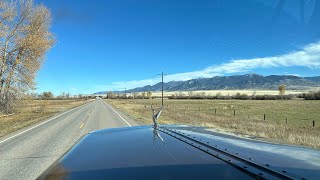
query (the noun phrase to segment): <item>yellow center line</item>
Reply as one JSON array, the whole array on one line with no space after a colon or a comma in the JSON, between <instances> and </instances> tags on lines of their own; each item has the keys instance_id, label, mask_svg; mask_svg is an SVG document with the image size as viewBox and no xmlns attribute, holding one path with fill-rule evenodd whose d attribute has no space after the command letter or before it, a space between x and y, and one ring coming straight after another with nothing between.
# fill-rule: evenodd
<instances>
[{"instance_id":1,"label":"yellow center line","mask_svg":"<svg viewBox=\"0 0 320 180\"><path fill-rule=\"evenodd\" d=\"M82 123L80 127L80 129L83 127L84 123Z\"/></svg>"}]
</instances>

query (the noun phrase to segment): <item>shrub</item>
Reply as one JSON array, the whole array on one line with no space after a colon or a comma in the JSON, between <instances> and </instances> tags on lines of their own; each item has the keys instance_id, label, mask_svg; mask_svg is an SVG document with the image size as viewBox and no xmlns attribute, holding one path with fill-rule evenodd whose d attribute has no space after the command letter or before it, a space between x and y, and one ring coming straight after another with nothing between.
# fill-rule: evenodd
<instances>
[{"instance_id":1,"label":"shrub","mask_svg":"<svg viewBox=\"0 0 320 180\"><path fill-rule=\"evenodd\" d=\"M316 92L304 93L303 96L306 100L320 100L320 91Z\"/></svg>"},{"instance_id":2,"label":"shrub","mask_svg":"<svg viewBox=\"0 0 320 180\"><path fill-rule=\"evenodd\" d=\"M7 92L5 98L1 98L0 101L0 111L4 113L13 113L15 110L17 105L16 100L17 98L15 94L10 92Z\"/></svg>"}]
</instances>

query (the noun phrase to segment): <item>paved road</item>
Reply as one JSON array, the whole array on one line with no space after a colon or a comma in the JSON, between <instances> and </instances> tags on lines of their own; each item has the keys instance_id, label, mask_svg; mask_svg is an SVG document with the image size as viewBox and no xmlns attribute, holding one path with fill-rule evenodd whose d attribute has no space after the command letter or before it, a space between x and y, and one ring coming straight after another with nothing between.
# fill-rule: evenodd
<instances>
[{"instance_id":1,"label":"paved road","mask_svg":"<svg viewBox=\"0 0 320 180\"><path fill-rule=\"evenodd\" d=\"M91 131L107 128L137 125L134 121L123 114L114 110L111 106L107 104L102 100L95 100L75 109L68 111L48 120L5 137L0 139L0 179L34 179L76 143L79 138Z\"/></svg>"}]
</instances>

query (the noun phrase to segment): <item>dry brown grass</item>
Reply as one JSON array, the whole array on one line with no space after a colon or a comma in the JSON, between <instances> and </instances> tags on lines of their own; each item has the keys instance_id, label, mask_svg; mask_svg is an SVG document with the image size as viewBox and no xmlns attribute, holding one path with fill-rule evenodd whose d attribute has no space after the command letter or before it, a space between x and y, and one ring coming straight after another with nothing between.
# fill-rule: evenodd
<instances>
[{"instance_id":1,"label":"dry brown grass","mask_svg":"<svg viewBox=\"0 0 320 180\"><path fill-rule=\"evenodd\" d=\"M248 135L255 137L283 143L303 145L320 149L320 112L319 114L320 101L315 101L293 100L288 101L282 100L278 101L236 100L166 100L166 106L159 120L160 124L183 124L200 126L213 127L218 130L230 132L245 136ZM134 119L140 124L151 124L150 100L109 100L107 101ZM153 100L153 104L160 104L160 100ZM312 120L315 120L316 126L312 128ZM266 114L267 119L263 121L263 114ZM234 110L236 110L236 116L232 115ZM214 113L214 109L217 109L217 114ZM287 117L288 123L285 122Z\"/></svg>"},{"instance_id":2,"label":"dry brown grass","mask_svg":"<svg viewBox=\"0 0 320 180\"><path fill-rule=\"evenodd\" d=\"M52 116L60 112L65 111L74 107L84 104L87 100L33 100L31 101L20 101L18 110L15 114L4 117L0 117L0 137L36 123Z\"/></svg>"}]
</instances>

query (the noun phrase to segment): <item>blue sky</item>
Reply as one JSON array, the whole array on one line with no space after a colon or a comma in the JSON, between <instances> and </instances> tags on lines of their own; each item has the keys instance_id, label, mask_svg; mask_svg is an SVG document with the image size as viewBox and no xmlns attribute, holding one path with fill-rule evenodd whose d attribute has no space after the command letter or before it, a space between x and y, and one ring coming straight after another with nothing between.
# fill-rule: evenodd
<instances>
[{"instance_id":1,"label":"blue sky","mask_svg":"<svg viewBox=\"0 0 320 180\"><path fill-rule=\"evenodd\" d=\"M242 74L253 72L265 75L274 74L296 74L302 76L320 76L320 25L319 4L314 0L307 1L304 6L304 17L301 16L301 7L298 0L285 1L281 9L278 4L279 0L201 0L141 0L137 1L129 0L92 0L88 1L70 0L59 1L55 0L36 0L36 3L43 3L51 10L53 19L52 28L56 38L56 44L48 53L44 64L37 77L37 92L50 91L57 95L63 92L69 92L73 94L84 93L91 93L108 90L120 90L157 83L159 79L157 75L163 71L168 74L166 81L227 75Z\"/></svg>"}]
</instances>

